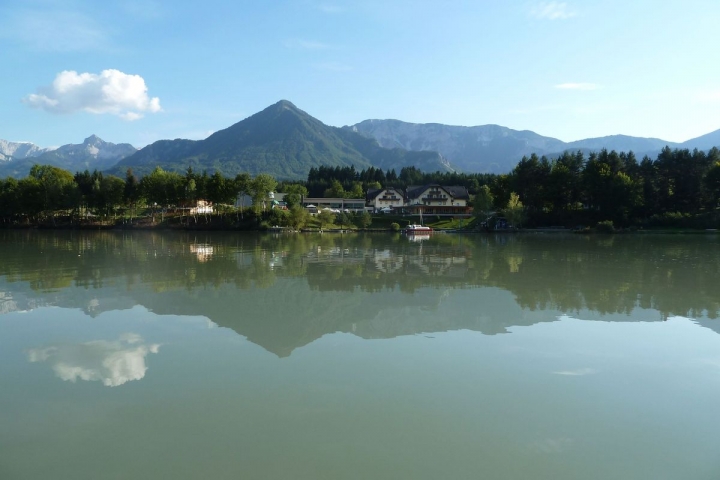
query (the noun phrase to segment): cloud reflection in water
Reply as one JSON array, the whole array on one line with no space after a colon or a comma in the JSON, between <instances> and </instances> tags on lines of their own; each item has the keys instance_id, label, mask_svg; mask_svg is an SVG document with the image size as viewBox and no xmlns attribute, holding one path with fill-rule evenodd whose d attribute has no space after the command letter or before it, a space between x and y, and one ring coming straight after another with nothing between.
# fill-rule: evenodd
<instances>
[{"instance_id":1,"label":"cloud reflection in water","mask_svg":"<svg viewBox=\"0 0 720 480\"><path fill-rule=\"evenodd\" d=\"M145 358L149 353L158 353L160 344L146 344L139 335L132 333L122 334L116 341L96 340L74 345L53 345L29 350L27 354L30 362L50 362L53 370L61 380L75 382L79 379L87 381L101 381L106 386L120 386L130 381L143 379L147 370Z\"/></svg>"}]
</instances>

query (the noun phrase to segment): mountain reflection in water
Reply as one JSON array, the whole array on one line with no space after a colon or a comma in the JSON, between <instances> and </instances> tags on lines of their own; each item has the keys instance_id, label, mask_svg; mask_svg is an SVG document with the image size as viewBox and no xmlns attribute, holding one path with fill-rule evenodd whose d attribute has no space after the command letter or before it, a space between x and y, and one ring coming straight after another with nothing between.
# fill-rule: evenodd
<instances>
[{"instance_id":1,"label":"mountain reflection in water","mask_svg":"<svg viewBox=\"0 0 720 480\"><path fill-rule=\"evenodd\" d=\"M203 316L220 326L230 328L281 357L330 332L349 332L364 338L388 338L419 333L467 329L489 334L506 333L510 328L548 320L532 313L551 309L560 315L584 312L584 318L622 321L663 320L675 314L700 319L705 326L719 330L715 320L720 310L720 246L716 236L669 236L647 235L606 237L553 234L485 235L436 235L419 243L409 242L405 236L385 234L301 235L238 234L232 233L5 231L0 234L3 256L0 271L0 313L50 306L80 308L90 315L142 305L154 313ZM77 374L57 373L63 378L94 379L113 384L138 378L139 372L120 374L79 363ZM450 300L466 302L465 314L447 318L434 314L453 290L468 291ZM49 361L58 359L96 350L99 345L85 345L74 351L45 349Z\"/></svg>"}]
</instances>

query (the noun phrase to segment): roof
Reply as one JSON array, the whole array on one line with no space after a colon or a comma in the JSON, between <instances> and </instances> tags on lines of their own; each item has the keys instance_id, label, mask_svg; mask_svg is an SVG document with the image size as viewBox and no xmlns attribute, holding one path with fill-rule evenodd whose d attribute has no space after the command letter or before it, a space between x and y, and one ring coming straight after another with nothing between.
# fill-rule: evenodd
<instances>
[{"instance_id":1,"label":"roof","mask_svg":"<svg viewBox=\"0 0 720 480\"><path fill-rule=\"evenodd\" d=\"M466 187L462 186L447 186L443 188L456 199L462 199L469 200L469 193Z\"/></svg>"},{"instance_id":2,"label":"roof","mask_svg":"<svg viewBox=\"0 0 720 480\"><path fill-rule=\"evenodd\" d=\"M376 189L374 188L368 189L366 196L366 200L369 201L373 200L383 192L386 191L394 191L398 192L401 197L406 196L402 189L393 187L389 187L387 188Z\"/></svg>"},{"instance_id":3,"label":"roof","mask_svg":"<svg viewBox=\"0 0 720 480\"><path fill-rule=\"evenodd\" d=\"M366 194L366 200L372 200L378 196L384 189L369 188Z\"/></svg>"},{"instance_id":4,"label":"roof","mask_svg":"<svg viewBox=\"0 0 720 480\"><path fill-rule=\"evenodd\" d=\"M411 199L419 197L423 192L432 187L437 187L443 189L451 196L456 199L462 199L469 200L469 193L466 187L462 186L445 186L437 184L426 184L428 185L416 186L408 186L407 191L407 198Z\"/></svg>"}]
</instances>

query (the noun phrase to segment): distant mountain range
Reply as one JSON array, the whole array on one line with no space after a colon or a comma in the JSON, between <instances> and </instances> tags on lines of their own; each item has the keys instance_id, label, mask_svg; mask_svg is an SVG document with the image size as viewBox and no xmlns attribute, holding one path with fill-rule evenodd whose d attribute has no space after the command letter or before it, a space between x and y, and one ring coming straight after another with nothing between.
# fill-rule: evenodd
<instances>
[{"instance_id":1,"label":"distant mountain range","mask_svg":"<svg viewBox=\"0 0 720 480\"><path fill-rule=\"evenodd\" d=\"M129 144L115 144L104 141L97 136L93 135L84 140L83 144L68 144L55 149L40 148L30 143L15 143L0 141L0 152L6 160L0 164L0 177L12 176L17 178L26 177L33 164L44 164L56 166L74 172L88 170L92 171L96 169L102 171L114 166L122 159L136 152L136 148Z\"/></svg>"},{"instance_id":2,"label":"distant mountain range","mask_svg":"<svg viewBox=\"0 0 720 480\"><path fill-rule=\"evenodd\" d=\"M488 125L469 127L434 124L416 124L393 120L367 120L345 128L377 140L382 147L401 148L418 151L437 151L457 169L465 172L506 173L512 170L522 157L533 153L554 157L565 151L582 151L586 153L603 149L622 151L633 151L640 160L645 154L653 158L665 147L707 150L715 146L720 146L720 130L680 143L671 142L660 139L617 135L566 142L550 137L545 137L531 131L520 131L496 125Z\"/></svg>"},{"instance_id":3,"label":"distant mountain range","mask_svg":"<svg viewBox=\"0 0 720 480\"><path fill-rule=\"evenodd\" d=\"M522 157L533 153L553 157L567 150L588 152L603 149L634 152L638 158L648 155L654 158L663 147L707 150L720 144L720 130L680 143L669 142L661 139L617 135L566 142L529 131L520 131L496 125L467 127L438 124L416 124L393 120L366 120L355 125L339 128L326 125L286 100L283 100L203 140L160 140L139 150L128 144L112 144L92 135L79 145L65 145L58 148L42 148L27 142L14 143L0 140L0 176L24 177L34 163L55 165L73 172L98 169L123 177L128 167L141 176L160 166L168 171L185 172L189 166L198 171L219 171L228 177L244 171L251 174L268 173L279 179L305 179L310 168L325 165L340 167L354 165L358 170L370 167L399 170L407 166L414 166L424 171L459 171L475 173L508 173Z\"/></svg>"},{"instance_id":4,"label":"distant mountain range","mask_svg":"<svg viewBox=\"0 0 720 480\"><path fill-rule=\"evenodd\" d=\"M35 157L53 149L51 148L41 148L29 142L11 142L0 139L0 162L7 162L16 159L23 159L29 157Z\"/></svg>"}]
</instances>

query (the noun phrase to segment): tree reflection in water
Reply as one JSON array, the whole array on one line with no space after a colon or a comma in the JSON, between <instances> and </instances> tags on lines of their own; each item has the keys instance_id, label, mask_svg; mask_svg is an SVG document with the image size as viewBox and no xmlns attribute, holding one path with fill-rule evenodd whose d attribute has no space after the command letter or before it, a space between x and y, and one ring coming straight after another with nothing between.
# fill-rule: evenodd
<instances>
[{"instance_id":1,"label":"tree reflection in water","mask_svg":"<svg viewBox=\"0 0 720 480\"><path fill-rule=\"evenodd\" d=\"M470 329L496 334L523 322L522 315L507 315L510 308L519 311L555 310L570 314L585 310L603 314L629 314L637 308L656 310L660 320L674 315L716 318L720 309L720 245L714 235L634 235L607 237L556 234L484 235L436 235L422 242L409 242L405 236L388 234L298 235L238 234L234 233L6 231L0 233L4 260L0 266L7 292L0 292L3 311L51 305L82 308L92 316L109 309L129 308L140 303L156 313L204 315L221 326L227 326L283 357L293 349L329 332L348 331L371 336L389 336L430 330ZM452 289L472 289L476 301L474 314L455 318L398 319L403 308L435 309ZM504 291L514 300L500 306L491 299ZM384 312L395 311L393 322L382 322Z\"/></svg>"}]
</instances>

